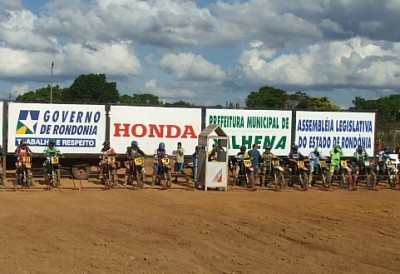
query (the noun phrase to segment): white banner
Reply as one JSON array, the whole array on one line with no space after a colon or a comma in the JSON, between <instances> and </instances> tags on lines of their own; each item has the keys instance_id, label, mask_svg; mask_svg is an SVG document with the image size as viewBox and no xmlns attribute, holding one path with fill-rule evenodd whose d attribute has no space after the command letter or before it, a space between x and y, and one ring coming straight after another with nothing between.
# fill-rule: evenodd
<instances>
[{"instance_id":1,"label":"white banner","mask_svg":"<svg viewBox=\"0 0 400 274\"><path fill-rule=\"evenodd\" d=\"M20 140L25 139L33 152L37 153L41 153L47 145L50 138L56 141L56 145L64 153L79 153L83 154L92 153L97 153L101 150L105 135L105 106L87 105L82 105L23 103L9 103L8 130L8 143L7 148L8 152L13 152L20 142Z\"/></svg>"},{"instance_id":2,"label":"white banner","mask_svg":"<svg viewBox=\"0 0 400 274\"><path fill-rule=\"evenodd\" d=\"M341 146L346 157L353 156L358 145L362 146L370 156L374 156L375 132L375 113L345 112L324 112L296 111L296 117L295 142L299 147L299 151L306 156L317 146L324 156L328 156L331 149L337 144Z\"/></svg>"},{"instance_id":3,"label":"white banner","mask_svg":"<svg viewBox=\"0 0 400 274\"><path fill-rule=\"evenodd\" d=\"M230 146L229 155L236 155L241 145L245 145L249 149L251 149L253 144L258 144L261 149L260 153L266 145L270 145L272 148L272 152L277 155L285 155L289 154L292 123L292 111L264 110L247 110L225 109L206 109L206 125L212 124L216 124L220 125L230 138Z\"/></svg>"},{"instance_id":4,"label":"white banner","mask_svg":"<svg viewBox=\"0 0 400 274\"><path fill-rule=\"evenodd\" d=\"M110 119L110 136L111 146L115 148L118 154L125 153L127 147L135 140L139 143L139 147L147 154L153 154L160 142L165 142L167 153L171 154L177 147L177 142L181 142L186 155L191 155L194 151L198 143L198 136L201 131L201 108L178 108L156 107L118 106L111 106Z\"/></svg>"}]
</instances>

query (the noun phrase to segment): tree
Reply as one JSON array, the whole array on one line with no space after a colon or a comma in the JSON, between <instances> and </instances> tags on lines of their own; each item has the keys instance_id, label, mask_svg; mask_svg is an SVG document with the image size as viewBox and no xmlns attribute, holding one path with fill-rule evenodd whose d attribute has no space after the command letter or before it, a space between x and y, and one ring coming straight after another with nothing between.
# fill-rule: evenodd
<instances>
[{"instance_id":1,"label":"tree","mask_svg":"<svg viewBox=\"0 0 400 274\"><path fill-rule=\"evenodd\" d=\"M73 83L70 87L64 90L63 95L63 100L66 102L89 103L117 103L120 99L118 90L117 89L116 82L107 82L105 74L91 74L87 75L80 75Z\"/></svg>"},{"instance_id":2,"label":"tree","mask_svg":"<svg viewBox=\"0 0 400 274\"><path fill-rule=\"evenodd\" d=\"M169 106L176 106L187 107L191 107L195 106L191 103L180 100L181 101L179 101L172 103L167 103L164 105Z\"/></svg>"},{"instance_id":3,"label":"tree","mask_svg":"<svg viewBox=\"0 0 400 274\"><path fill-rule=\"evenodd\" d=\"M36 91L30 91L20 95L16 98L16 101L21 102L50 102L50 84L46 87L37 89ZM57 85L52 87L52 102L55 103L61 103L62 101L62 95L63 89L62 89Z\"/></svg>"},{"instance_id":4,"label":"tree","mask_svg":"<svg viewBox=\"0 0 400 274\"><path fill-rule=\"evenodd\" d=\"M132 103L132 104L139 105L163 105L163 102L159 100L158 96L146 93L144 94L133 94Z\"/></svg>"},{"instance_id":5,"label":"tree","mask_svg":"<svg viewBox=\"0 0 400 274\"><path fill-rule=\"evenodd\" d=\"M247 109L284 109L286 104L286 100L287 96L286 91L267 86L265 86L260 88L258 92L252 91L247 97L245 101Z\"/></svg>"},{"instance_id":6,"label":"tree","mask_svg":"<svg viewBox=\"0 0 400 274\"><path fill-rule=\"evenodd\" d=\"M125 94L123 95L121 95L119 99L119 102L120 104L131 105L133 100L132 96Z\"/></svg>"}]
</instances>

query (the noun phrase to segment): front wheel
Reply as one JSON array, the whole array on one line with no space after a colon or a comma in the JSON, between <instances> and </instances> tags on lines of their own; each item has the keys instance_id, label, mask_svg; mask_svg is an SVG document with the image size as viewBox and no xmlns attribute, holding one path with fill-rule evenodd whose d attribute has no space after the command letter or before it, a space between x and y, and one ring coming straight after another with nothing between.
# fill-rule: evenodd
<instances>
[{"instance_id":1,"label":"front wheel","mask_svg":"<svg viewBox=\"0 0 400 274\"><path fill-rule=\"evenodd\" d=\"M376 174L372 172L370 173L368 173L366 179L366 186L368 189L372 189L376 187Z\"/></svg>"},{"instance_id":2,"label":"front wheel","mask_svg":"<svg viewBox=\"0 0 400 274\"><path fill-rule=\"evenodd\" d=\"M249 188L253 188L254 182L254 175L251 171L246 177L247 177L247 187Z\"/></svg>"},{"instance_id":3,"label":"front wheel","mask_svg":"<svg viewBox=\"0 0 400 274\"><path fill-rule=\"evenodd\" d=\"M303 189L304 190L308 190L308 184L309 180L308 178L308 174L304 172L303 172L299 174L299 178L301 186Z\"/></svg>"},{"instance_id":4,"label":"front wheel","mask_svg":"<svg viewBox=\"0 0 400 274\"><path fill-rule=\"evenodd\" d=\"M286 184L284 176L281 172L279 172L276 174L275 181L276 179L276 184L279 189L284 189L286 186Z\"/></svg>"},{"instance_id":5,"label":"front wheel","mask_svg":"<svg viewBox=\"0 0 400 274\"><path fill-rule=\"evenodd\" d=\"M331 187L332 177L330 173L329 173L325 175L323 173L322 176L322 183L324 188L329 188Z\"/></svg>"},{"instance_id":6,"label":"front wheel","mask_svg":"<svg viewBox=\"0 0 400 274\"><path fill-rule=\"evenodd\" d=\"M172 185L172 181L171 170L167 170L169 171L165 174L166 178L166 183L168 188L170 188Z\"/></svg>"},{"instance_id":7,"label":"front wheel","mask_svg":"<svg viewBox=\"0 0 400 274\"><path fill-rule=\"evenodd\" d=\"M388 171L388 182L390 186L391 187L393 188L397 186L398 184L399 177L397 173L392 172Z\"/></svg>"}]
</instances>

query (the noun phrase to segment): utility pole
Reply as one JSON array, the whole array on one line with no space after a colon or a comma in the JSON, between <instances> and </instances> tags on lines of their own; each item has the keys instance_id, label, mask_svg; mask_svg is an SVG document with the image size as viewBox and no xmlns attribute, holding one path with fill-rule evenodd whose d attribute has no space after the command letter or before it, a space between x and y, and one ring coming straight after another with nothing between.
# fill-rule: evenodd
<instances>
[{"instance_id":1,"label":"utility pole","mask_svg":"<svg viewBox=\"0 0 400 274\"><path fill-rule=\"evenodd\" d=\"M51 76L50 91L50 104L52 104L53 90L52 91L53 87L53 72L54 62L52 62L51 65Z\"/></svg>"}]
</instances>

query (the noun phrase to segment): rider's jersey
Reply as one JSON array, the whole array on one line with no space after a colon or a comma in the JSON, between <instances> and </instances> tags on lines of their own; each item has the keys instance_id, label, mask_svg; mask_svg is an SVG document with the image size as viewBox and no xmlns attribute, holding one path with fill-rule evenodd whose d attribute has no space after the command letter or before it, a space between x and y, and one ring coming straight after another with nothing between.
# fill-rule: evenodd
<instances>
[{"instance_id":1,"label":"rider's jersey","mask_svg":"<svg viewBox=\"0 0 400 274\"><path fill-rule=\"evenodd\" d=\"M331 159L331 165L338 166L340 163L341 155L342 157L343 153L342 149L337 149L336 153L334 148L330 151Z\"/></svg>"},{"instance_id":2,"label":"rider's jersey","mask_svg":"<svg viewBox=\"0 0 400 274\"><path fill-rule=\"evenodd\" d=\"M145 156L145 154L139 147L135 149L128 149L125 154L128 158L131 157L131 158L135 158L141 156Z\"/></svg>"},{"instance_id":3,"label":"rider's jersey","mask_svg":"<svg viewBox=\"0 0 400 274\"><path fill-rule=\"evenodd\" d=\"M357 150L354 154L353 157L357 162L359 161L363 161L367 160L368 156L367 152L364 149L360 154Z\"/></svg>"},{"instance_id":4,"label":"rider's jersey","mask_svg":"<svg viewBox=\"0 0 400 274\"><path fill-rule=\"evenodd\" d=\"M61 151L56 147L48 147L44 149L43 153L47 155L48 156L57 156L62 155Z\"/></svg>"},{"instance_id":5,"label":"rider's jersey","mask_svg":"<svg viewBox=\"0 0 400 274\"><path fill-rule=\"evenodd\" d=\"M314 167L317 167L319 164L320 160L326 160L326 156L325 158L320 152L318 157L314 150L309 155L309 157L308 157L312 162Z\"/></svg>"},{"instance_id":6,"label":"rider's jersey","mask_svg":"<svg viewBox=\"0 0 400 274\"><path fill-rule=\"evenodd\" d=\"M32 152L29 147L24 147L18 146L15 151L14 154L19 156L21 157L25 156L29 156Z\"/></svg>"},{"instance_id":7,"label":"rider's jersey","mask_svg":"<svg viewBox=\"0 0 400 274\"><path fill-rule=\"evenodd\" d=\"M107 158L109 156L115 156L116 154L115 150L112 148L108 148L110 149L104 150L102 149L100 153L101 158Z\"/></svg>"}]
</instances>

